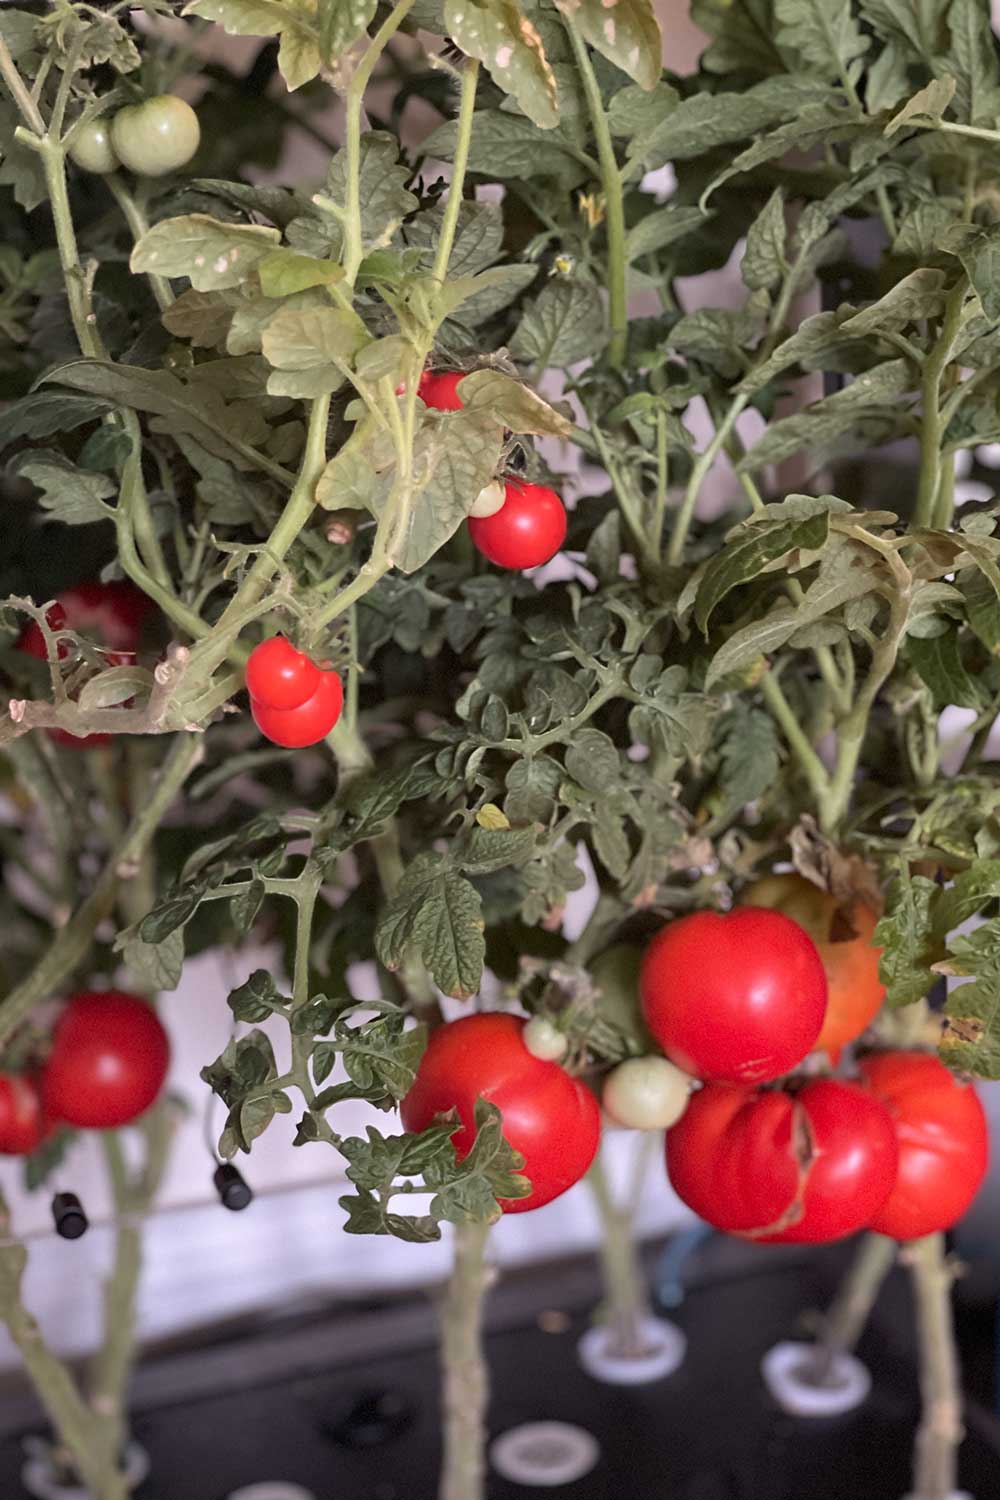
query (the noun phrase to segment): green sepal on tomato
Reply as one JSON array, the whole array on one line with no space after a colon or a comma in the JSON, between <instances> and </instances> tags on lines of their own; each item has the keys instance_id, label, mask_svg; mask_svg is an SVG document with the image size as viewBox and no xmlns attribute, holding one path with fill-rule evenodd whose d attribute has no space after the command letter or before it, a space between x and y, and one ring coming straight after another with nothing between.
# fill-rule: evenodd
<instances>
[{"instance_id":1,"label":"green sepal on tomato","mask_svg":"<svg viewBox=\"0 0 1000 1500\"><path fill-rule=\"evenodd\" d=\"M592 1092L557 1063L534 1056L524 1043L525 1018L505 1013L483 1013L440 1025L432 1034L412 1086L401 1105L401 1119L407 1131L421 1132L441 1116L457 1110L460 1123L452 1137L457 1160L462 1161L475 1142L475 1102L481 1097L496 1106L501 1114L504 1139L524 1158L523 1174L531 1181L531 1193L522 1198L499 1201L504 1213L521 1213L545 1206L573 1186L587 1171L596 1155L600 1136L600 1110Z\"/></svg>"}]
</instances>

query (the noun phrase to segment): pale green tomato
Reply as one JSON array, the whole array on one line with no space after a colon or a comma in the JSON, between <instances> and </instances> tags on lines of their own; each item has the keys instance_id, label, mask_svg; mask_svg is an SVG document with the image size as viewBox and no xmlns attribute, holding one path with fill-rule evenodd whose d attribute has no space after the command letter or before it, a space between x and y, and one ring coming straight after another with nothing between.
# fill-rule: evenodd
<instances>
[{"instance_id":1,"label":"pale green tomato","mask_svg":"<svg viewBox=\"0 0 1000 1500\"><path fill-rule=\"evenodd\" d=\"M197 116L191 106L176 96L167 94L153 97L138 105L126 106L115 115L111 128L112 144L122 163L138 176L157 177L173 172L191 160L200 143L200 128Z\"/></svg>"},{"instance_id":2,"label":"pale green tomato","mask_svg":"<svg viewBox=\"0 0 1000 1500\"><path fill-rule=\"evenodd\" d=\"M74 135L68 154L78 166L89 173L107 175L118 169L120 162L112 144L110 122L105 119L96 119L81 126Z\"/></svg>"},{"instance_id":3,"label":"pale green tomato","mask_svg":"<svg viewBox=\"0 0 1000 1500\"><path fill-rule=\"evenodd\" d=\"M608 1075L603 1088L602 1103L606 1114L619 1125L641 1130L668 1129L678 1121L687 1107L692 1079L664 1057L649 1056L629 1059L620 1064Z\"/></svg>"},{"instance_id":4,"label":"pale green tomato","mask_svg":"<svg viewBox=\"0 0 1000 1500\"><path fill-rule=\"evenodd\" d=\"M498 480L494 480L480 491L469 514L474 518L484 518L492 515L500 510L505 502L506 492L504 484Z\"/></svg>"},{"instance_id":5,"label":"pale green tomato","mask_svg":"<svg viewBox=\"0 0 1000 1500\"><path fill-rule=\"evenodd\" d=\"M538 1059L548 1061L557 1061L565 1055L568 1047L568 1038L550 1020L541 1016L535 1016L526 1025L523 1032L523 1042L528 1051Z\"/></svg>"}]
</instances>

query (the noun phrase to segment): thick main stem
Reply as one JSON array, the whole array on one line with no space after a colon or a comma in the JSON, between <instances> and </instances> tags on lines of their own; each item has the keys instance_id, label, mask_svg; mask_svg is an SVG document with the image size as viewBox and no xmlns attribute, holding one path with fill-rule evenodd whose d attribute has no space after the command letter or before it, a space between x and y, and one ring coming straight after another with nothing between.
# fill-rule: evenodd
<instances>
[{"instance_id":1,"label":"thick main stem","mask_svg":"<svg viewBox=\"0 0 1000 1500\"><path fill-rule=\"evenodd\" d=\"M946 1258L943 1233L936 1233L913 1243L905 1252L912 1271L918 1323L922 1417L915 1444L913 1500L949 1500L957 1484L957 1452L963 1436L960 1377L952 1314L951 1295L954 1273Z\"/></svg>"},{"instance_id":2,"label":"thick main stem","mask_svg":"<svg viewBox=\"0 0 1000 1500\"><path fill-rule=\"evenodd\" d=\"M814 1359L808 1370L809 1377L819 1386L830 1383L834 1364L838 1356L851 1352L861 1337L879 1292L895 1261L898 1250L897 1241L875 1233L867 1233L863 1237L855 1257L833 1303L823 1321L822 1334L816 1345Z\"/></svg>"},{"instance_id":3,"label":"thick main stem","mask_svg":"<svg viewBox=\"0 0 1000 1500\"><path fill-rule=\"evenodd\" d=\"M485 1500L485 1443L489 1382L482 1344L483 1303L490 1277L485 1255L490 1226L474 1223L455 1227L455 1256L452 1274L446 1289L441 1313L443 1390L443 1434L444 1450L439 1500Z\"/></svg>"},{"instance_id":4,"label":"thick main stem","mask_svg":"<svg viewBox=\"0 0 1000 1500\"><path fill-rule=\"evenodd\" d=\"M613 1196L599 1152L586 1176L599 1216L602 1232L599 1248L606 1296L602 1311L609 1333L607 1351L614 1359L638 1359L644 1355L643 1324L649 1313L648 1292L637 1249L631 1205L619 1205Z\"/></svg>"},{"instance_id":5,"label":"thick main stem","mask_svg":"<svg viewBox=\"0 0 1000 1500\"><path fill-rule=\"evenodd\" d=\"M124 838L108 859L90 894L65 926L58 931L49 947L30 974L0 1003L0 1045L4 1044L36 1005L56 993L63 982L86 956L98 926L113 910L119 884L154 836L158 826L187 777L203 756L203 743L199 735L179 735L168 755L147 803L135 813Z\"/></svg>"},{"instance_id":6,"label":"thick main stem","mask_svg":"<svg viewBox=\"0 0 1000 1500\"><path fill-rule=\"evenodd\" d=\"M34 1318L28 1313L21 1298L21 1288L28 1257L25 1248L12 1238L7 1204L0 1193L0 1314L14 1343L22 1356L27 1373L58 1438L69 1454L76 1469L96 1500L126 1500L125 1480L116 1463L110 1463L103 1447L94 1441L94 1425L92 1417L65 1365L48 1347Z\"/></svg>"},{"instance_id":7,"label":"thick main stem","mask_svg":"<svg viewBox=\"0 0 1000 1500\"><path fill-rule=\"evenodd\" d=\"M943 429L940 395L943 375L951 358L960 326L967 288L964 275L947 299L939 337L925 364L921 384L921 441L919 486L914 513L914 523L918 526L930 526L934 520L941 477L941 448Z\"/></svg>"}]
</instances>

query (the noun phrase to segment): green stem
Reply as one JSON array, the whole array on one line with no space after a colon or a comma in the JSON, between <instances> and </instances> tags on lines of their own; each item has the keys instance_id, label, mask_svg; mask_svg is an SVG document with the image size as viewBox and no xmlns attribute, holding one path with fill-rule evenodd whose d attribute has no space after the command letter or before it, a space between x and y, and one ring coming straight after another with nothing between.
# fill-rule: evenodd
<instances>
[{"instance_id":1,"label":"green stem","mask_svg":"<svg viewBox=\"0 0 1000 1500\"><path fill-rule=\"evenodd\" d=\"M821 1337L817 1342L812 1363L808 1368L809 1378L818 1386L829 1385L837 1357L850 1352L854 1349L867 1323L878 1293L895 1262L899 1247L895 1240L869 1231L863 1236L856 1255L832 1305L823 1320Z\"/></svg>"},{"instance_id":2,"label":"green stem","mask_svg":"<svg viewBox=\"0 0 1000 1500\"><path fill-rule=\"evenodd\" d=\"M443 283L446 278L463 198L463 189L469 154L479 70L479 62L474 59L468 59L462 74L457 136L449 194L444 214L432 275L439 282Z\"/></svg>"},{"instance_id":3,"label":"green stem","mask_svg":"<svg viewBox=\"0 0 1000 1500\"><path fill-rule=\"evenodd\" d=\"M922 378L920 478L914 513L914 525L930 527L934 518L941 472L942 415L940 401L942 377L951 358L960 325L967 289L965 275L948 296L938 339L925 364Z\"/></svg>"},{"instance_id":4,"label":"green stem","mask_svg":"<svg viewBox=\"0 0 1000 1500\"><path fill-rule=\"evenodd\" d=\"M622 177L615 151L606 109L586 45L569 13L564 13L563 20L568 34L587 102L596 144L605 204L607 244L607 280L611 337L607 357L613 368L622 368L627 348L628 322L626 236Z\"/></svg>"},{"instance_id":5,"label":"green stem","mask_svg":"<svg viewBox=\"0 0 1000 1500\"><path fill-rule=\"evenodd\" d=\"M643 1323L649 1312L648 1292L636 1245L632 1207L616 1203L605 1172L600 1151L586 1176L601 1223L600 1253L606 1297L601 1310L602 1320L608 1328L607 1352L614 1358L641 1358L646 1351L643 1339Z\"/></svg>"},{"instance_id":6,"label":"green stem","mask_svg":"<svg viewBox=\"0 0 1000 1500\"><path fill-rule=\"evenodd\" d=\"M734 398L709 443L694 463L681 505L678 510L667 553L668 563L673 566L680 566L685 543L704 481L723 447L740 414L749 403L750 397L747 393L738 393Z\"/></svg>"},{"instance_id":7,"label":"green stem","mask_svg":"<svg viewBox=\"0 0 1000 1500\"><path fill-rule=\"evenodd\" d=\"M760 686L762 694L771 712L781 728L811 787L817 808L821 809L829 797L831 784L828 772L808 740L788 702L773 671L769 667L762 680Z\"/></svg>"},{"instance_id":8,"label":"green stem","mask_svg":"<svg viewBox=\"0 0 1000 1500\"><path fill-rule=\"evenodd\" d=\"M347 91L345 110L345 136L347 179L344 263L347 284L353 287L364 255L360 201L361 118L364 92L386 44L397 31L415 0L399 0L373 38L359 61Z\"/></svg>"},{"instance_id":9,"label":"green stem","mask_svg":"<svg viewBox=\"0 0 1000 1500\"><path fill-rule=\"evenodd\" d=\"M184 782L204 754L201 736L178 735L166 758L159 777L143 807L136 810L123 840L108 858L89 895L68 922L54 936L51 944L27 977L0 1004L0 1047L38 1004L52 996L88 954L96 928L113 912L120 879L129 878L130 869L149 843Z\"/></svg>"},{"instance_id":10,"label":"green stem","mask_svg":"<svg viewBox=\"0 0 1000 1500\"><path fill-rule=\"evenodd\" d=\"M454 1234L454 1267L445 1294L441 1315L442 1343L444 1459L438 1500L485 1500L485 1444L489 1381L482 1344L483 1300L490 1280L485 1254L490 1226L480 1223L457 1225Z\"/></svg>"},{"instance_id":11,"label":"green stem","mask_svg":"<svg viewBox=\"0 0 1000 1500\"><path fill-rule=\"evenodd\" d=\"M122 212L133 238L136 243L147 233L149 226L144 214L135 199L128 191L117 174L110 174L104 178L108 188ZM175 300L169 280L164 276L149 272L146 276L154 296L162 312L170 307Z\"/></svg>"},{"instance_id":12,"label":"green stem","mask_svg":"<svg viewBox=\"0 0 1000 1500\"><path fill-rule=\"evenodd\" d=\"M957 1486L957 1452L963 1437L960 1376L951 1305L951 1290L955 1272L946 1260L943 1234L937 1233L912 1243L905 1253L912 1270L919 1338L922 1418L915 1442L913 1500L949 1500Z\"/></svg>"},{"instance_id":13,"label":"green stem","mask_svg":"<svg viewBox=\"0 0 1000 1500\"><path fill-rule=\"evenodd\" d=\"M77 1388L68 1369L48 1347L35 1320L22 1302L22 1285L28 1257L24 1246L12 1238L8 1205L0 1192L0 1313L11 1337L22 1357L26 1371L58 1438L68 1452L82 1480L99 1500L125 1500L124 1480L117 1463L111 1464L102 1444L96 1442L93 1417Z\"/></svg>"}]
</instances>

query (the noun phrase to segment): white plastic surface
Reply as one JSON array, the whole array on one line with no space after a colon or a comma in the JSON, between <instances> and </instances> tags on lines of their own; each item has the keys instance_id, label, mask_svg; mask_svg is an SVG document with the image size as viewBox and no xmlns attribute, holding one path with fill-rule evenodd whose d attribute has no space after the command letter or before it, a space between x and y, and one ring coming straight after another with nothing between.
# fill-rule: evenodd
<instances>
[{"instance_id":1,"label":"white plastic surface","mask_svg":"<svg viewBox=\"0 0 1000 1500\"><path fill-rule=\"evenodd\" d=\"M226 1500L317 1500L313 1493L296 1484L277 1481L268 1481L242 1487L228 1495Z\"/></svg>"},{"instance_id":2,"label":"white plastic surface","mask_svg":"<svg viewBox=\"0 0 1000 1500\"><path fill-rule=\"evenodd\" d=\"M585 1333L578 1343L578 1357L583 1368L595 1379L615 1385L639 1385L659 1380L673 1373L683 1362L687 1345L686 1337L673 1323L650 1315L642 1321L642 1332L648 1352L641 1358L623 1358L608 1350L610 1331L605 1325L594 1326Z\"/></svg>"},{"instance_id":3,"label":"white plastic surface","mask_svg":"<svg viewBox=\"0 0 1000 1500\"><path fill-rule=\"evenodd\" d=\"M803 1417L828 1417L843 1414L861 1406L871 1390L871 1376L866 1366L852 1355L839 1353L833 1360L829 1383L819 1386L801 1375L815 1356L815 1345L788 1341L774 1346L763 1358L761 1368L764 1381L771 1395L788 1414Z\"/></svg>"},{"instance_id":4,"label":"white plastic surface","mask_svg":"<svg viewBox=\"0 0 1000 1500\"><path fill-rule=\"evenodd\" d=\"M600 1457L600 1448L592 1434L578 1427L559 1422L548 1421L521 1425L502 1434L490 1446L490 1459L493 1467L503 1478L528 1487L548 1488L571 1483L589 1474Z\"/></svg>"},{"instance_id":5,"label":"white plastic surface","mask_svg":"<svg viewBox=\"0 0 1000 1500\"><path fill-rule=\"evenodd\" d=\"M47 1452L40 1450L28 1457L21 1471L22 1484L27 1493L39 1500L92 1500L91 1491L82 1485L67 1486L59 1483L53 1470L50 1456ZM126 1475L129 1489L134 1490L145 1480L150 1470L150 1462L147 1452L136 1443L130 1443L126 1455L127 1466Z\"/></svg>"}]
</instances>

